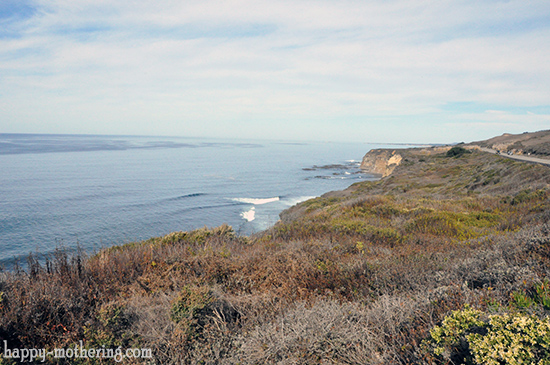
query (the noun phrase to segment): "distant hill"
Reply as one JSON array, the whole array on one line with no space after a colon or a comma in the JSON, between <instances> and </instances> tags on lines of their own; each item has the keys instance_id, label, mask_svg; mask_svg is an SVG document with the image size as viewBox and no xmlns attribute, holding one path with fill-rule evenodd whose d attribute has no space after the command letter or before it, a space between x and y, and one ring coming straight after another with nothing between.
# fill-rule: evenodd
<instances>
[{"instance_id":1,"label":"distant hill","mask_svg":"<svg viewBox=\"0 0 550 365\"><path fill-rule=\"evenodd\" d=\"M482 147L494 149L503 152L510 152L514 154L529 154L544 157L550 157L550 129L541 131L530 133L526 132L522 134L510 134L506 133L500 136L494 137L487 140L472 142L467 145L476 145Z\"/></svg>"},{"instance_id":2,"label":"distant hill","mask_svg":"<svg viewBox=\"0 0 550 365\"><path fill-rule=\"evenodd\" d=\"M108 353L130 354L127 364L371 364L375 365L492 364L549 364L550 332L550 167L540 164L526 163L471 146L442 146L426 148L370 150L361 163L364 170L384 176L379 180L358 182L343 191L331 192L303 202L281 213L281 220L271 228L245 238L228 225L169 233L165 236L104 249L91 257L58 249L42 263L37 255L29 255L26 269L0 272L0 365L17 364L25 348L66 349L70 360L49 357L29 359L29 363L113 364L119 360ZM537 132L518 140L507 135L482 142L487 146L521 143L523 147L542 145L549 132Z\"/></svg>"}]
</instances>

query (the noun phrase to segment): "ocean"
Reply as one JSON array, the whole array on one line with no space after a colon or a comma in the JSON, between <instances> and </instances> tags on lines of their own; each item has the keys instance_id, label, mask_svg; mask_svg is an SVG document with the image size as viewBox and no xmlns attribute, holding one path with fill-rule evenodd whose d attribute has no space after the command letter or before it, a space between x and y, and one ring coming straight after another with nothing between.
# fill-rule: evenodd
<instances>
[{"instance_id":1,"label":"ocean","mask_svg":"<svg viewBox=\"0 0 550 365\"><path fill-rule=\"evenodd\" d=\"M364 143L297 142L163 137L14 134L0 134L0 265L9 269L16 260L24 264L25 258L30 252L46 255L61 247L71 252L78 247L91 254L102 248L163 235L171 232L230 224L238 234L248 235L265 229L276 223L281 211L297 203L330 191L344 189L355 182L376 179L358 170L360 162L365 153L375 146Z\"/></svg>"}]
</instances>

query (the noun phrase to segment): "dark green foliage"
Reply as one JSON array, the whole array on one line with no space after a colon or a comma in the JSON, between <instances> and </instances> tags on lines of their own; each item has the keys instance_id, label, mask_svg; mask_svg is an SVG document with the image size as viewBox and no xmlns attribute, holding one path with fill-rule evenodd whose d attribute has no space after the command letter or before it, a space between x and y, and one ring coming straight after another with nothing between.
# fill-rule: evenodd
<instances>
[{"instance_id":1,"label":"dark green foliage","mask_svg":"<svg viewBox=\"0 0 550 365\"><path fill-rule=\"evenodd\" d=\"M88 347L112 346L153 348L154 363L256 364L265 363L427 364L446 363L422 350L421 342L431 336L430 329L467 303L485 313L509 310L544 317L550 310L550 240L549 168L526 164L475 151L450 158L439 152L405 150L401 152L409 163L399 166L392 175L379 181L354 184L348 189L304 202L282 214L282 220L272 228L251 237L238 237L229 225L175 233L104 250L91 258L71 257L61 250L43 266L34 256L29 258L28 270L3 274L0 278L0 339L6 339L11 347L55 348L83 342ZM441 345L460 354L460 343L442 341ZM473 325L467 334L476 333Z\"/></svg>"},{"instance_id":2,"label":"dark green foliage","mask_svg":"<svg viewBox=\"0 0 550 365\"><path fill-rule=\"evenodd\" d=\"M170 315L171 319L177 323L186 322L193 325L197 325L204 321L203 317L210 311L209 306L214 302L214 298L208 288L204 287L193 287L185 286L181 291L177 298L173 302Z\"/></svg>"},{"instance_id":3,"label":"dark green foliage","mask_svg":"<svg viewBox=\"0 0 550 365\"><path fill-rule=\"evenodd\" d=\"M460 146L454 146L449 150L447 151L446 156L449 157L460 157L464 155L464 154L468 154L472 152Z\"/></svg>"},{"instance_id":4,"label":"dark green foliage","mask_svg":"<svg viewBox=\"0 0 550 365\"><path fill-rule=\"evenodd\" d=\"M532 309L536 310L537 308L541 308L545 310L550 310L550 281L547 279L545 279L541 282L535 284L529 288L511 293L512 300L511 305L521 310Z\"/></svg>"}]
</instances>

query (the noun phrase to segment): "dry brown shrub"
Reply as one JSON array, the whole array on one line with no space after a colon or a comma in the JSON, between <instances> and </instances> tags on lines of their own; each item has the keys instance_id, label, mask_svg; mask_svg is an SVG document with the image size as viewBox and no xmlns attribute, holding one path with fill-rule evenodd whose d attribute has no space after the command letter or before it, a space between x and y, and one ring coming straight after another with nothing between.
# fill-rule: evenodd
<instances>
[{"instance_id":1,"label":"dry brown shrub","mask_svg":"<svg viewBox=\"0 0 550 365\"><path fill-rule=\"evenodd\" d=\"M136 318L133 325L134 332L140 336L143 345L153 350L156 363L170 364L218 363L236 350L236 333L240 326L240 314L235 306L219 290L210 290L208 295L212 299L205 302L206 306L196 313L201 318L194 318L191 323L185 319L176 321L173 317L174 305L179 298L176 292L171 295L161 294L146 296L137 296L131 299L128 303L129 310ZM196 293L205 293L204 288L198 288Z\"/></svg>"},{"instance_id":2,"label":"dry brown shrub","mask_svg":"<svg viewBox=\"0 0 550 365\"><path fill-rule=\"evenodd\" d=\"M365 364L372 363L375 358L377 363L384 363L385 358L381 344L377 341L369 327L365 311L361 306L349 303L341 304L335 301L327 300L320 300L310 306L303 302L299 302L286 312L272 322L264 323L242 338L243 344L233 359L237 362L244 364L298 364L331 363Z\"/></svg>"},{"instance_id":3,"label":"dry brown shrub","mask_svg":"<svg viewBox=\"0 0 550 365\"><path fill-rule=\"evenodd\" d=\"M472 296L467 288L447 288L413 295L383 295L367 306L356 302L342 302L323 298L319 298L311 303L299 301L290 306L276 318L260 322L254 329L240 335L241 346L236 354L230 358L230 362L245 364L417 364L423 363L425 355L419 345L428 334L430 329L450 310L459 308L465 300L472 300Z\"/></svg>"}]
</instances>

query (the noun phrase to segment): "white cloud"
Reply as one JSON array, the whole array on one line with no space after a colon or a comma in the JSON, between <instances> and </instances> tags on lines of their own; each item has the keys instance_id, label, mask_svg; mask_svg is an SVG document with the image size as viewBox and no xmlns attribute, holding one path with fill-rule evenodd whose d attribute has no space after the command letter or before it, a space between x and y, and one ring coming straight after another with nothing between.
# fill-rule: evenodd
<instances>
[{"instance_id":1,"label":"white cloud","mask_svg":"<svg viewBox=\"0 0 550 365\"><path fill-rule=\"evenodd\" d=\"M0 130L31 132L38 125L52 132L78 132L94 123L97 133L136 133L185 134L192 130L199 134L204 125L232 126L240 121L255 131L279 119L279 134L307 138L312 123L323 124L328 138L338 129L375 128L382 118L389 118L396 130L404 130L402 124L436 120L457 123L456 118L472 119L470 111L448 116L440 107L451 102L476 101L498 110L513 106L525 107L547 105L550 95L550 25L541 20L550 16L550 4L544 1L314 1L153 1L115 2L104 0L40 0L37 15L25 21L19 38L0 38L0 80L4 89L0 97ZM489 118L492 113L479 113L476 118Z\"/></svg>"}]
</instances>

